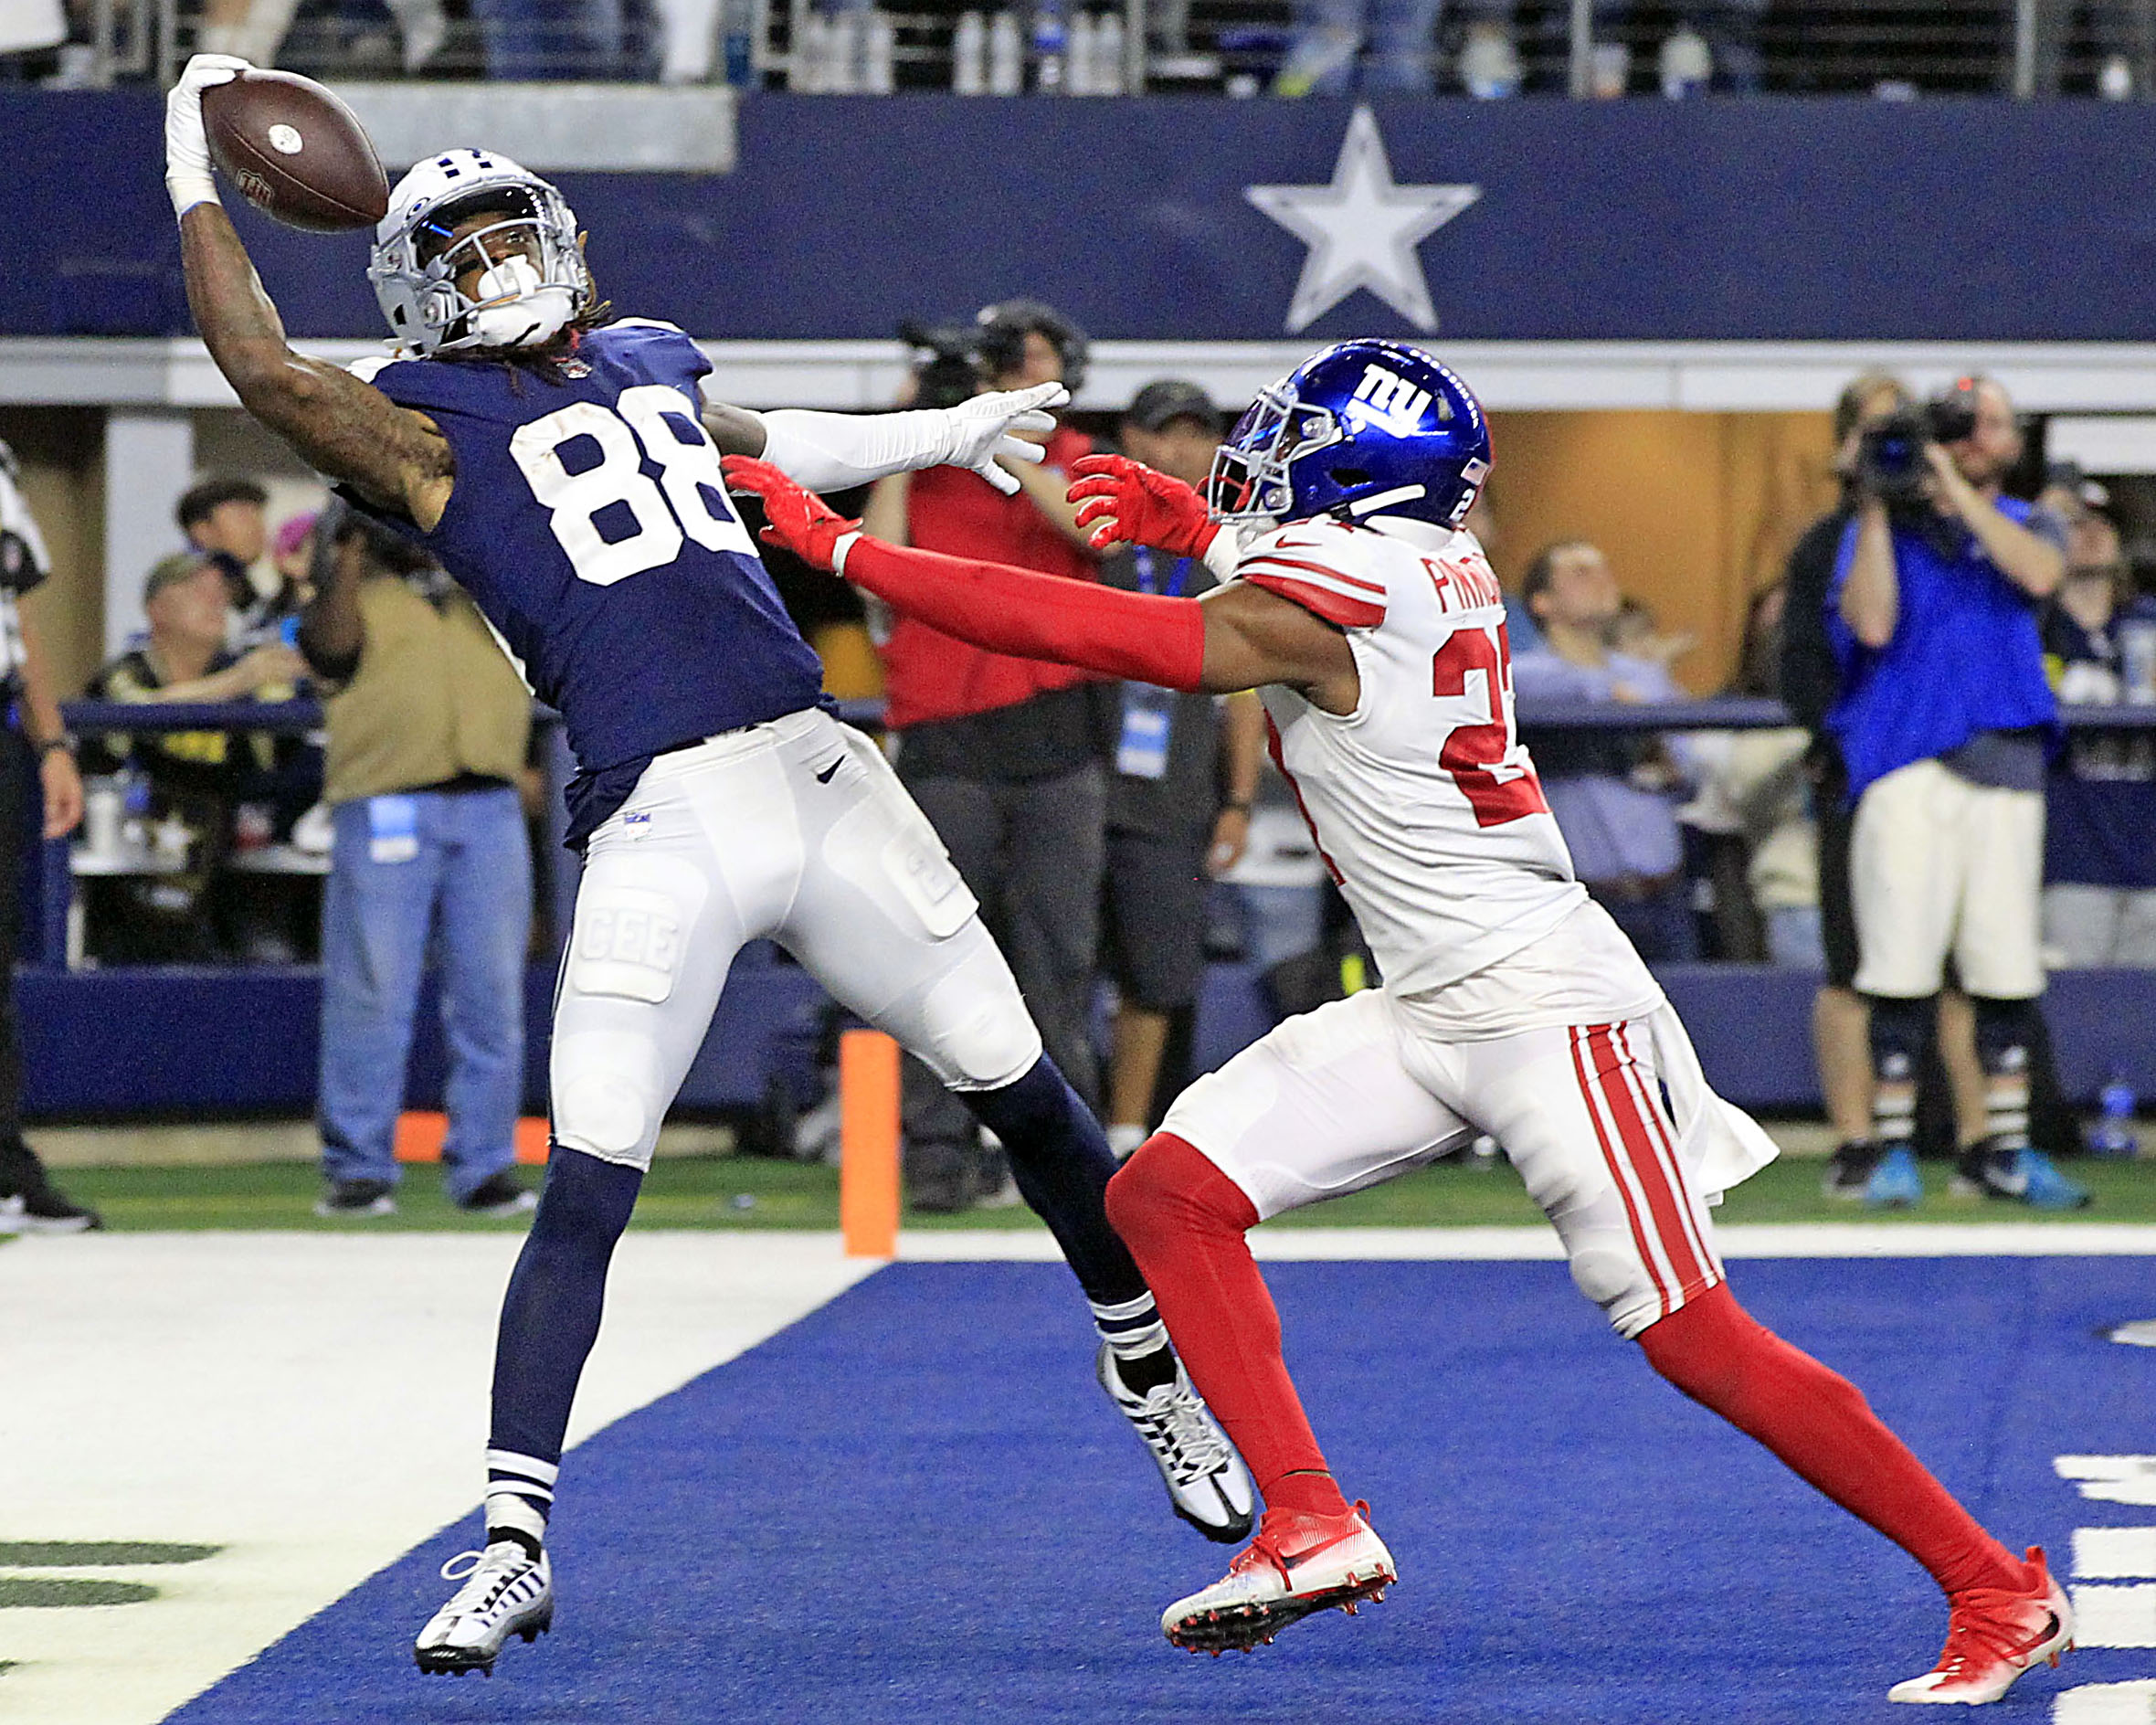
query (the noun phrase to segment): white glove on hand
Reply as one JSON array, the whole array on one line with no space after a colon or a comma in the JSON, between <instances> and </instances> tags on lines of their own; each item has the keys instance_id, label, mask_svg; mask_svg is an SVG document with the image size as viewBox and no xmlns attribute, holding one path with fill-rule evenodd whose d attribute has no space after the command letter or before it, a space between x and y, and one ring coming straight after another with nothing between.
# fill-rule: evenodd
<instances>
[{"instance_id":1,"label":"white glove on hand","mask_svg":"<svg viewBox=\"0 0 2156 1725\"><path fill-rule=\"evenodd\" d=\"M946 439L939 460L973 471L1005 495L1017 493L1020 482L996 463L996 457L1036 462L1043 458L1041 444L1025 440L1026 436L1044 438L1056 427L1052 409L1070 401L1069 391L1060 383L1044 383L1022 390L986 393L944 411L946 423Z\"/></svg>"},{"instance_id":2,"label":"white glove on hand","mask_svg":"<svg viewBox=\"0 0 2156 1725\"><path fill-rule=\"evenodd\" d=\"M247 60L226 55L196 54L189 59L177 84L168 93L165 130L167 162L165 181L177 217L199 202L220 202L216 187L201 111L202 91L231 80L252 68Z\"/></svg>"}]
</instances>

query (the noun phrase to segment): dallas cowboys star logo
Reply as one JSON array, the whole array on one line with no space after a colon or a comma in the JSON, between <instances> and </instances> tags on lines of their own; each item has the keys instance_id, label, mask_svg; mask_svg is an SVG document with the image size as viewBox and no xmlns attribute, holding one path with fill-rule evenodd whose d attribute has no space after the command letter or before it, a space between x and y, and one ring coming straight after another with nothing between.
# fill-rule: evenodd
<instances>
[{"instance_id":1,"label":"dallas cowboys star logo","mask_svg":"<svg viewBox=\"0 0 2156 1725\"><path fill-rule=\"evenodd\" d=\"M1434 331L1438 322L1416 248L1421 241L1480 199L1481 186L1465 185L1396 185L1377 123L1369 107L1356 108L1328 185L1252 185L1244 196L1263 214L1301 238L1309 249L1286 321L1287 332L1298 333L1361 288L1367 289L1422 332Z\"/></svg>"}]
</instances>

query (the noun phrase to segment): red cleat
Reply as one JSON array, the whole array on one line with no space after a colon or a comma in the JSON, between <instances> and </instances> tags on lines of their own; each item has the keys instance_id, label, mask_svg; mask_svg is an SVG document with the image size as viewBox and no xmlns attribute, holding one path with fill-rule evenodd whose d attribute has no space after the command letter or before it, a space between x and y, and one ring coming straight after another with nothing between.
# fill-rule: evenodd
<instances>
[{"instance_id":1,"label":"red cleat","mask_svg":"<svg viewBox=\"0 0 2156 1725\"><path fill-rule=\"evenodd\" d=\"M1892 1701L1922 1704L1987 1704L2000 1699L2021 1674L2041 1660L2056 1667L2062 1654L2073 1648L2073 1611L2066 1593L2050 1576L2042 1548L2031 1547L2025 1556L2034 1579L2029 1588L2017 1592L1988 1589L1971 1590L1952 1598L1948 1638L1939 1662L1930 1672L1896 1685L1888 1693Z\"/></svg>"},{"instance_id":2,"label":"red cleat","mask_svg":"<svg viewBox=\"0 0 2156 1725\"><path fill-rule=\"evenodd\" d=\"M1379 1601L1398 1574L1390 1552L1366 1521L1368 1505L1360 1502L1340 1516L1323 1516L1268 1508L1255 1539L1231 1562L1225 1578L1169 1607L1161 1619L1164 1632L1172 1644L1196 1652L1248 1651L1273 1639L1279 1630L1316 1612L1337 1607L1353 1614L1361 1601Z\"/></svg>"}]
</instances>

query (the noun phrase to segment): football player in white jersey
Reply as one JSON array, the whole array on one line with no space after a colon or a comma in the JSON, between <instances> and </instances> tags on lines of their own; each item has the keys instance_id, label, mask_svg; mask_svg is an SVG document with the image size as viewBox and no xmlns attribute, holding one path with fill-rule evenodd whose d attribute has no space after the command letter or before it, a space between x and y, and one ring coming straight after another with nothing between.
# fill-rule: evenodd
<instances>
[{"instance_id":1,"label":"football player in white jersey","mask_svg":"<svg viewBox=\"0 0 2156 1725\"><path fill-rule=\"evenodd\" d=\"M1716 1253L1707 1204L1776 1153L1761 1129L1708 1089L1683 1027L1625 937L1580 884L1515 727L1503 606L1490 566L1461 523L1489 471L1490 441L1479 403L1451 372L1417 349L1365 340L1330 347L1261 395L1222 450L1205 497L1120 457L1087 458L1071 492L1102 545L1126 539L1208 559L1229 581L1200 601L1129 594L881 545L761 462L729 460L730 480L765 497L773 539L907 613L978 644L1185 690L1263 690L1277 758L1381 968L1384 984L1286 1022L1186 1092L1110 1185L1109 1213L1148 1277L1189 1373L1248 1461L1267 1505L1258 1534L1220 1582L1168 1607L1162 1628L1175 1645L1210 1652L1256 1646L1310 1612L1379 1598L1397 1574L1390 1552L1332 1477L1282 1361L1278 1318L1242 1236L1258 1221L1421 1166L1478 1131L1496 1137L1563 1241L1575 1282L1665 1380L1749 1434L1823 1493L1911 1552L1949 1595L1950 1634L1939 1665L1891 1690L1897 1701L1993 1701L2030 1666L2071 1646L2071 1609L2036 1548L2017 1559L1967 1514L1841 1377L1760 1327L1735 1301Z\"/></svg>"}]
</instances>

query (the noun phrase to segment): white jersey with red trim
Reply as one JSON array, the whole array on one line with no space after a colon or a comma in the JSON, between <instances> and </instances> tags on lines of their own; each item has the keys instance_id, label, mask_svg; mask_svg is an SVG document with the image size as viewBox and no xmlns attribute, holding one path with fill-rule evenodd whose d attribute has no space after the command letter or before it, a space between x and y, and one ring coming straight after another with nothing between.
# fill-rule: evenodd
<instances>
[{"instance_id":1,"label":"white jersey with red trim","mask_svg":"<svg viewBox=\"0 0 2156 1725\"><path fill-rule=\"evenodd\" d=\"M1389 993L1429 990L1473 974L1555 929L1586 897L1514 722L1510 661L1499 585L1474 535L1391 517L1363 525L1323 518L1287 524L1244 546L1236 577L1285 598L1344 630L1361 677L1355 712L1332 715L1281 685L1263 689L1274 759L1295 789L1320 851L1379 964Z\"/></svg>"}]
</instances>

